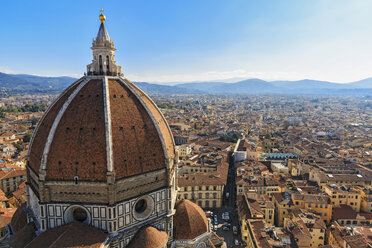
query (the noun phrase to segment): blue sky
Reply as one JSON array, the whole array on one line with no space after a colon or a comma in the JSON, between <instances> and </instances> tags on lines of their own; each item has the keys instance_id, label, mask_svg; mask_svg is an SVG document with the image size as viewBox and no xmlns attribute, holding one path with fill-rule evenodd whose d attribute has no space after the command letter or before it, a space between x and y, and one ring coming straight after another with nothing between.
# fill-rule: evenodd
<instances>
[{"instance_id":1,"label":"blue sky","mask_svg":"<svg viewBox=\"0 0 372 248\"><path fill-rule=\"evenodd\" d=\"M282 0L191 0L183 1L179 0L99 1L66 0L62 1L18 0L16 1L2 1L2 23L0 27L0 71L8 73L21 73L56 76L66 75L78 77L83 74L91 60L91 43L98 30L99 24L98 15L101 8L105 10L107 28L110 36L115 42L117 63L122 66L125 76L134 81L169 82L208 80L223 80L231 78L250 78L255 77L268 80L286 79L293 80L307 78L343 82L353 81L372 76L372 1L352 0L294 0L290 1Z\"/></svg>"}]
</instances>

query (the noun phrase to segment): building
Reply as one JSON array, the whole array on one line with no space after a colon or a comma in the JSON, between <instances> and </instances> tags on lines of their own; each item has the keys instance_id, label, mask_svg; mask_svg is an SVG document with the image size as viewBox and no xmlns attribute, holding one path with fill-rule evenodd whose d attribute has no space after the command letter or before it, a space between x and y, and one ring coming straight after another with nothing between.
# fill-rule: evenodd
<instances>
[{"instance_id":1,"label":"building","mask_svg":"<svg viewBox=\"0 0 372 248\"><path fill-rule=\"evenodd\" d=\"M270 200L268 196L263 194L250 194L250 196L244 195L244 197L247 202L247 204L250 214L250 219L260 219L264 220L266 224L270 225L274 225L274 218L275 208L273 202L271 201Z\"/></svg>"},{"instance_id":2,"label":"building","mask_svg":"<svg viewBox=\"0 0 372 248\"><path fill-rule=\"evenodd\" d=\"M367 188L371 188L372 178L372 173L363 169L363 173L361 168L354 168L350 165L345 165L331 166L321 165L323 166L318 165L319 168L311 168L309 175L309 180L316 182L321 188L327 185L334 184L338 185L353 186L363 186Z\"/></svg>"},{"instance_id":3,"label":"building","mask_svg":"<svg viewBox=\"0 0 372 248\"><path fill-rule=\"evenodd\" d=\"M189 137L187 136L176 135L174 136L175 144L178 146L185 144L187 144L189 141Z\"/></svg>"},{"instance_id":4,"label":"building","mask_svg":"<svg viewBox=\"0 0 372 248\"><path fill-rule=\"evenodd\" d=\"M189 144L182 144L184 145L180 145L176 146L176 150L178 151L178 155L180 160L185 160L187 157L192 151L192 146Z\"/></svg>"},{"instance_id":5,"label":"building","mask_svg":"<svg viewBox=\"0 0 372 248\"><path fill-rule=\"evenodd\" d=\"M359 192L360 192L361 200L361 206L360 210L363 212L370 213L372 213L372 190L360 187L354 187L354 191L355 190Z\"/></svg>"},{"instance_id":6,"label":"building","mask_svg":"<svg viewBox=\"0 0 372 248\"><path fill-rule=\"evenodd\" d=\"M0 208L5 208L9 207L9 200L6 196L4 192L0 189Z\"/></svg>"},{"instance_id":7,"label":"building","mask_svg":"<svg viewBox=\"0 0 372 248\"><path fill-rule=\"evenodd\" d=\"M294 208L299 209L305 209L309 211L312 211L318 214L326 223L330 223L330 221L332 217L332 206L329 197L324 195L309 194L293 193L291 196Z\"/></svg>"},{"instance_id":8,"label":"building","mask_svg":"<svg viewBox=\"0 0 372 248\"><path fill-rule=\"evenodd\" d=\"M15 209L10 208L0 207L0 239L1 239L7 235L8 231L7 226L9 222L10 224L13 214L14 216L15 210Z\"/></svg>"},{"instance_id":9,"label":"building","mask_svg":"<svg viewBox=\"0 0 372 248\"><path fill-rule=\"evenodd\" d=\"M361 198L362 198L359 191L353 189L353 188L345 186L339 186L335 184L330 184L332 185L327 185L323 187L323 191L329 195L333 207L338 207L341 205L347 205L351 207L354 211L359 212L360 212L361 206Z\"/></svg>"},{"instance_id":10,"label":"building","mask_svg":"<svg viewBox=\"0 0 372 248\"><path fill-rule=\"evenodd\" d=\"M259 194L264 194L268 195L271 199L274 193L280 192L279 183L276 179L269 176L265 177L261 176L260 177L254 176L250 176L250 178L248 179L242 179L244 178L238 179L237 177L237 183L236 181L237 189L237 195L242 194L250 192L255 192Z\"/></svg>"},{"instance_id":11,"label":"building","mask_svg":"<svg viewBox=\"0 0 372 248\"><path fill-rule=\"evenodd\" d=\"M278 247L287 248L291 247L291 240L289 235L283 232L280 228L276 228L272 226L268 226L264 221L260 220L247 220L248 230L248 236L246 248L263 248Z\"/></svg>"},{"instance_id":12,"label":"building","mask_svg":"<svg viewBox=\"0 0 372 248\"><path fill-rule=\"evenodd\" d=\"M237 142L237 144L234 150L234 162L237 162L247 160L247 150L245 146L245 140L239 139Z\"/></svg>"},{"instance_id":13,"label":"building","mask_svg":"<svg viewBox=\"0 0 372 248\"><path fill-rule=\"evenodd\" d=\"M226 153L222 152L214 152L208 154L204 153L196 154L189 158L184 161L180 161L180 168L183 174L206 173L217 173L218 171L225 170L228 165L227 159L228 157Z\"/></svg>"},{"instance_id":14,"label":"building","mask_svg":"<svg viewBox=\"0 0 372 248\"><path fill-rule=\"evenodd\" d=\"M338 207L334 207L332 216L333 220L337 222L342 226L370 226L372 223L372 214L370 213L357 213L351 206L347 205L341 205Z\"/></svg>"},{"instance_id":15,"label":"building","mask_svg":"<svg viewBox=\"0 0 372 248\"><path fill-rule=\"evenodd\" d=\"M337 224L338 223L333 223L329 229L327 231L327 244L331 245L332 247L339 248L364 248L371 247L372 243L369 239L369 238L362 234L358 232L355 232L355 229L347 227L343 227Z\"/></svg>"},{"instance_id":16,"label":"building","mask_svg":"<svg viewBox=\"0 0 372 248\"><path fill-rule=\"evenodd\" d=\"M24 202L25 204L27 200L26 191L26 181L24 181L18 185L18 189L16 191L12 192L12 196L9 200L9 202L10 206L16 208L20 207Z\"/></svg>"},{"instance_id":17,"label":"building","mask_svg":"<svg viewBox=\"0 0 372 248\"><path fill-rule=\"evenodd\" d=\"M3 143L8 143L17 142L18 140L13 132L9 131L8 132L4 132L0 134L0 143L5 144Z\"/></svg>"},{"instance_id":18,"label":"building","mask_svg":"<svg viewBox=\"0 0 372 248\"><path fill-rule=\"evenodd\" d=\"M222 204L224 190L225 184L226 186L227 177L224 177L216 175L195 173L196 174L184 175L178 175L178 184L179 188L178 195L178 199L188 199L194 202L199 206L203 208L221 208Z\"/></svg>"},{"instance_id":19,"label":"building","mask_svg":"<svg viewBox=\"0 0 372 248\"><path fill-rule=\"evenodd\" d=\"M325 240L326 226L325 222L317 215L302 209L293 209L289 210L289 214L288 218L285 218L284 223L284 227L292 233L293 239L296 243L298 247L317 247L321 246L325 244Z\"/></svg>"},{"instance_id":20,"label":"building","mask_svg":"<svg viewBox=\"0 0 372 248\"><path fill-rule=\"evenodd\" d=\"M289 217L289 213L288 210L293 208L293 202L292 202L290 194L286 192L281 192L283 193L274 193L272 199L274 203L275 210L274 215L275 213L275 226L283 227L284 225L284 219Z\"/></svg>"},{"instance_id":21,"label":"building","mask_svg":"<svg viewBox=\"0 0 372 248\"><path fill-rule=\"evenodd\" d=\"M11 169L7 170L1 170L0 173L0 187L3 191L7 195L17 190L18 185L23 181L26 180L26 171L23 169Z\"/></svg>"},{"instance_id":22,"label":"building","mask_svg":"<svg viewBox=\"0 0 372 248\"><path fill-rule=\"evenodd\" d=\"M52 245L58 247L141 247L146 248L155 247L220 247L224 245L210 230L206 217L200 207L186 199L176 202L177 190L177 165L173 136L165 118L152 100L122 74L121 69L114 60L114 44L109 36L104 23L106 18L102 13L99 17L101 23L97 36L93 42L93 62L87 66L87 74L75 82L62 93L47 110L37 126L30 143L27 165L27 206L19 208L12 222L19 223L23 221L27 223L18 229L16 224L10 239L11 246L24 247L32 242L33 247L48 247Z\"/></svg>"},{"instance_id":23,"label":"building","mask_svg":"<svg viewBox=\"0 0 372 248\"><path fill-rule=\"evenodd\" d=\"M299 163L298 159L288 159L288 171L290 175L296 177L301 175L301 173L298 165Z\"/></svg>"},{"instance_id":24,"label":"building","mask_svg":"<svg viewBox=\"0 0 372 248\"><path fill-rule=\"evenodd\" d=\"M248 225L248 221L250 218L250 213L245 197L241 195L238 195L237 198L236 202L238 214L239 223L240 227L241 236L241 240L247 243L248 238L249 236Z\"/></svg>"}]
</instances>

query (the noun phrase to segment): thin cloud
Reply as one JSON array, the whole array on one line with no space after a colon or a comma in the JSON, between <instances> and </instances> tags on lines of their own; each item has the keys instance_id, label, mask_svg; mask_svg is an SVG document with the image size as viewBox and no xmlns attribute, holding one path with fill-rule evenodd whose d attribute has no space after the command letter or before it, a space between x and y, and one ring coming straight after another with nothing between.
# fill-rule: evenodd
<instances>
[{"instance_id":1,"label":"thin cloud","mask_svg":"<svg viewBox=\"0 0 372 248\"><path fill-rule=\"evenodd\" d=\"M247 71L243 69L235 69L237 70L225 71L209 71L200 73L188 74L180 74L158 75L152 75L142 76L135 74L129 74L125 76L130 80L135 81L139 81L159 83L167 83L171 84L187 82L208 81L228 81L232 82L237 81L242 79L257 78L264 80L270 81L277 80L298 80L303 79L307 77L298 73L292 72L253 72Z\"/></svg>"},{"instance_id":2,"label":"thin cloud","mask_svg":"<svg viewBox=\"0 0 372 248\"><path fill-rule=\"evenodd\" d=\"M16 72L8 67L6 67L0 66L0 72L8 74L15 74Z\"/></svg>"}]
</instances>

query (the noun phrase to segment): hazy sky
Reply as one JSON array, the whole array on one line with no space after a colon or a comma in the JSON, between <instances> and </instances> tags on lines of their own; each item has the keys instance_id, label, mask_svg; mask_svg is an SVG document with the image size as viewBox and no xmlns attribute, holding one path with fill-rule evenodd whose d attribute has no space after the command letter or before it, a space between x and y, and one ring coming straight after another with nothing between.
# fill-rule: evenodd
<instances>
[{"instance_id":1,"label":"hazy sky","mask_svg":"<svg viewBox=\"0 0 372 248\"><path fill-rule=\"evenodd\" d=\"M134 81L167 82L206 80L222 80L228 78L246 78L255 77L268 80L285 79L293 80L307 78L343 82L354 81L372 76L372 1L368 0L291 0L254 0L183 0L93 1L70 0L54 1L15 0L17 1L2 1L0 33L0 71L8 73L21 73L57 76L66 75L78 77L83 74L92 57L90 49L92 38L96 36L99 25L98 15L101 8L105 10L107 28L110 36L115 42L117 63L122 66L125 76Z\"/></svg>"}]
</instances>

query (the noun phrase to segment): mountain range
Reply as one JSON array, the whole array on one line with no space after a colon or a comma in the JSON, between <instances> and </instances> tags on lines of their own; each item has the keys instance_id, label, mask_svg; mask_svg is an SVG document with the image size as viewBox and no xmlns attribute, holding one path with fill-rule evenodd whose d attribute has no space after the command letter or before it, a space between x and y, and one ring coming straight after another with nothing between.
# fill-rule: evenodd
<instances>
[{"instance_id":1,"label":"mountain range","mask_svg":"<svg viewBox=\"0 0 372 248\"><path fill-rule=\"evenodd\" d=\"M3 88L11 90L18 90L22 91L35 90L45 91L50 90L63 90L74 81L76 80L75 78L63 76L61 77L46 77L38 76L23 74L6 74L0 72L0 88Z\"/></svg>"},{"instance_id":2,"label":"mountain range","mask_svg":"<svg viewBox=\"0 0 372 248\"><path fill-rule=\"evenodd\" d=\"M134 82L143 90L149 94L240 94L252 94L256 95L263 94L274 94L309 95L313 94L328 95L372 95L372 77L359 81L341 84L332 82L312 80L284 81L266 81L259 79L248 79L233 83L221 82L198 82L184 83L173 85L165 85L160 83ZM40 92L57 91L61 91L70 85L77 78L67 77L45 77L23 74L10 74L0 73L0 88L9 90L24 91L36 91Z\"/></svg>"}]
</instances>

